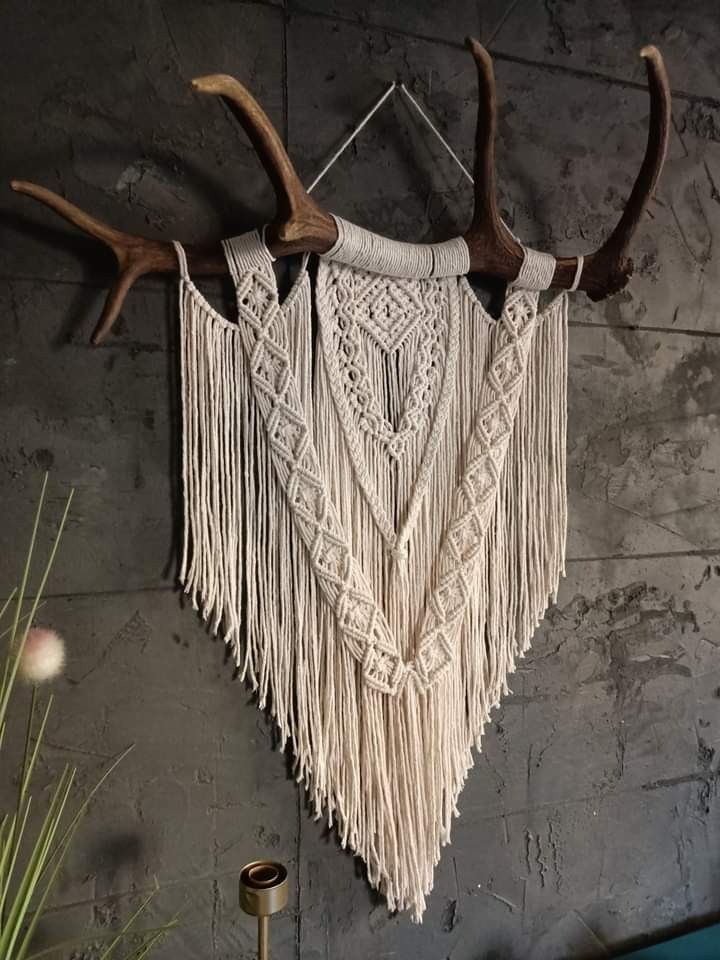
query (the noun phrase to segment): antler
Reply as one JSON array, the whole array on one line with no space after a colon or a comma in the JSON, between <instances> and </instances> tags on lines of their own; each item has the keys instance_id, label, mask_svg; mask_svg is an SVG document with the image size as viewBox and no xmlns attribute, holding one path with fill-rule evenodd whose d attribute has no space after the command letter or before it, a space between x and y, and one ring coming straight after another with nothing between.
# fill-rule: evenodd
<instances>
[{"instance_id":1,"label":"antler","mask_svg":"<svg viewBox=\"0 0 720 960\"><path fill-rule=\"evenodd\" d=\"M320 253L326 252L338 237L334 220L319 207L304 188L272 123L256 100L240 82L228 75L209 75L192 80L192 87L199 92L224 96L237 108L240 120L273 186L276 196L276 217L267 230L270 246L275 240L279 256L308 251Z\"/></svg>"},{"instance_id":2,"label":"antler","mask_svg":"<svg viewBox=\"0 0 720 960\"><path fill-rule=\"evenodd\" d=\"M620 220L610 236L596 252L585 256L579 288L585 290L592 300L600 300L622 289L627 283L633 271L633 263L627 256L629 245L656 186L666 156L670 126L671 98L668 79L662 56L655 46L646 46L639 52L646 62L650 102L648 138L644 160ZM500 276L510 281L517 276L523 261L523 249L502 221L497 205L494 154L496 115L496 95L492 61L486 50L475 40L468 38L467 43L478 67L479 96L474 175L475 202L473 220L464 236L470 251L471 269ZM578 257L557 258L552 286L566 288L572 286L578 263Z\"/></svg>"},{"instance_id":3,"label":"antler","mask_svg":"<svg viewBox=\"0 0 720 960\"><path fill-rule=\"evenodd\" d=\"M241 121L270 179L276 194L276 216L267 233L268 246L275 257L307 250L320 253L326 252L338 238L333 218L323 212L303 187L272 123L250 92L234 78L224 75L210 75L192 80L192 87L200 92L226 96L236 106ZM12 180L10 185L13 190L39 200L81 230L106 244L115 254L118 266L116 279L109 291L99 320L90 339L96 346L110 333L131 287L142 276L148 273L176 273L178 269L177 255L171 243L122 232L96 219L49 189L26 181ZM185 246L190 272L195 275L221 275L227 272L227 263L219 244Z\"/></svg>"},{"instance_id":4,"label":"antler","mask_svg":"<svg viewBox=\"0 0 720 960\"><path fill-rule=\"evenodd\" d=\"M326 253L338 238L334 220L310 197L301 182L272 123L247 88L228 75L210 75L195 79L191 85L199 92L225 96L237 109L239 118L273 185L277 204L276 215L266 234L271 253L278 257L303 251ZM626 256L629 244L655 187L666 154L669 132L670 90L662 58L656 47L648 46L640 52L646 60L651 105L648 140L644 161L619 223L600 249L586 257L580 287L596 301L622 289L632 273L632 261ZM472 224L464 236L470 250L470 270L494 275L509 281L516 278L523 260L523 248L505 226L498 211L495 184L494 148L496 117L496 96L491 57L478 42L468 37L468 44L478 67L479 88L475 164L475 203ZM118 272L91 340L98 345L110 332L132 285L140 276L152 272L177 273L178 263L172 243L125 233L99 221L50 190L26 181L12 180L11 189L39 200L75 226L109 246L117 258ZM194 275L218 275L227 272L227 264L219 246L186 245L189 267ZM565 288L571 287L576 273L577 257L558 258L552 285Z\"/></svg>"}]
</instances>

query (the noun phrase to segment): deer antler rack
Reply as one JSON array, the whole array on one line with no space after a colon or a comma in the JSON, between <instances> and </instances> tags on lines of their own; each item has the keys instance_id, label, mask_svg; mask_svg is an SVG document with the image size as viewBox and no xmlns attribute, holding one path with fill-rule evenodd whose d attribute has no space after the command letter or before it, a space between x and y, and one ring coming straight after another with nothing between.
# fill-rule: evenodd
<instances>
[{"instance_id":1,"label":"deer antler rack","mask_svg":"<svg viewBox=\"0 0 720 960\"><path fill-rule=\"evenodd\" d=\"M298 176L275 128L257 101L239 81L227 75L209 75L191 81L197 92L224 96L237 107L242 124L275 190L277 212L265 235L272 254L277 257L305 251L325 254L338 239L334 220L309 196ZM650 101L649 131L645 156L628 201L613 232L597 251L585 257L580 286L594 300L601 300L625 287L634 267L627 254L629 245L650 199L664 163L669 136L671 99L668 80L661 53L652 45L639 51L646 63ZM470 271L492 275L510 281L517 277L523 258L523 249L502 221L497 205L494 153L496 122L496 92L491 56L475 39L466 40L477 66L479 86L474 175L475 199L472 223L464 235L470 254ZM179 267L172 243L124 233L98 220L50 190L30 182L12 180L11 189L37 199L84 232L108 245L117 257L118 271L91 340L97 345L109 334L135 281L146 273L175 273ZM220 275L227 272L227 265L219 243L211 246L185 246L192 275ZM552 286L568 289L574 281L578 260L576 256L557 259Z\"/></svg>"}]
</instances>

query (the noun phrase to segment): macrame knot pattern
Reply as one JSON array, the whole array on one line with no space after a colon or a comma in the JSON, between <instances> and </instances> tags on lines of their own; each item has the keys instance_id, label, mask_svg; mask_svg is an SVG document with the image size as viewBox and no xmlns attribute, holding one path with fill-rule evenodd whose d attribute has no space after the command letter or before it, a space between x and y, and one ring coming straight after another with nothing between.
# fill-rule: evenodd
<instances>
[{"instance_id":1,"label":"macrame knot pattern","mask_svg":"<svg viewBox=\"0 0 720 960\"><path fill-rule=\"evenodd\" d=\"M398 566L407 564L409 557L409 546L406 540L391 547L391 553L394 563Z\"/></svg>"}]
</instances>

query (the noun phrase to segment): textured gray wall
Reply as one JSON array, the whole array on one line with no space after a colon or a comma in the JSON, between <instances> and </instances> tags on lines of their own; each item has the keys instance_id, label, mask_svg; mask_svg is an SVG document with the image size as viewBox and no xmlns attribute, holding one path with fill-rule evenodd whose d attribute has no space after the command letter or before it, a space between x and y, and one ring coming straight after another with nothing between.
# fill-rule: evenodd
<instances>
[{"instance_id":1,"label":"textured gray wall","mask_svg":"<svg viewBox=\"0 0 720 960\"><path fill-rule=\"evenodd\" d=\"M147 279L130 296L115 335L95 351L86 346L112 266L103 252L28 200L4 194L0 241L0 494L3 511L0 583L14 581L42 469L51 468L53 517L70 484L78 493L44 618L64 630L71 649L40 778L68 759L81 763L83 785L127 742L138 745L95 804L63 876L45 936L109 930L156 874L164 886L155 914L182 909L184 932L157 952L160 959L252 957L253 929L235 900L238 870L248 859L267 855L285 860L293 877L289 908L272 926L276 960L602 957L645 936L699 922L720 910L717 743L720 736L720 461L718 361L720 354L720 22L716 1L464 0L355 4L347 0L305 0L304 5L200 0L4 1L0 57L0 178L34 178L124 229L191 240L238 232L271 215L273 196L243 133L223 103L191 95L187 80L204 72L231 71L251 87L279 128L302 175L310 177L391 79L402 78L430 109L463 157L471 162L476 82L462 36L473 32L494 52L500 102L498 159L503 209L525 239L570 252L593 249L618 216L640 163L648 115L639 46L653 40L665 53L674 93L674 130L666 172L635 245L637 273L627 291L597 306L577 295L571 333L569 440L570 563L557 608L552 610L495 721L461 799L452 845L444 852L423 927L389 914L363 881L362 869L306 811L268 724L174 587L177 540L177 426L174 283ZM398 98L371 123L318 189L320 202L355 221L408 240L442 239L465 228L470 206L468 186Z\"/></svg>"}]
</instances>

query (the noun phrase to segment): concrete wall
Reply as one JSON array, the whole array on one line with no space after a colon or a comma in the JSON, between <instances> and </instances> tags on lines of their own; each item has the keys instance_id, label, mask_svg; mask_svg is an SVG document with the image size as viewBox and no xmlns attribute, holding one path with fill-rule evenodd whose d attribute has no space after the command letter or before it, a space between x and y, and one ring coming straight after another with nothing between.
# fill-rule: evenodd
<instances>
[{"instance_id":1,"label":"concrete wall","mask_svg":"<svg viewBox=\"0 0 720 960\"><path fill-rule=\"evenodd\" d=\"M426 105L466 161L471 163L476 83L463 34L481 37L495 55L499 97L498 167L504 212L523 238L562 251L592 250L618 217L643 154L648 104L638 48L651 40L663 48L674 92L673 134L666 171L634 248L637 273L625 292L598 305L576 296L571 333L569 434L570 560L562 591L494 724L463 794L452 845L445 850L423 927L390 915L363 880L362 869L307 812L269 727L224 656L174 590L178 537L176 293L172 282L146 280L131 293L115 334L98 350L86 345L113 267L104 252L30 201L4 193L0 240L0 496L2 504L1 593L15 581L42 470L52 471L48 530L70 485L78 492L43 619L65 631L71 654L58 694L41 780L67 760L80 763L83 788L93 781L105 760L132 741L137 746L96 802L66 868L43 937L108 931L158 876L163 886L154 915L182 912L184 931L155 956L223 960L252 956L253 928L237 907L237 871L248 859L268 855L286 861L292 878L289 908L272 926L276 960L603 957L646 936L696 923L720 910L717 743L720 736L720 437L718 433L720 334L720 19L715 2L548 0L355 4L345 0L257 3L228 0L4 1L0 46L0 178L34 178L123 229L192 241L238 232L272 215L272 193L241 128L222 103L192 95L187 80L205 72L233 72L254 91L283 135L301 174L309 179L391 79L401 78ZM323 205L389 235L416 241L451 236L467 224L471 194L455 167L397 97L368 127L317 190ZM77 960L98 956L90 946L71 954Z\"/></svg>"}]
</instances>

